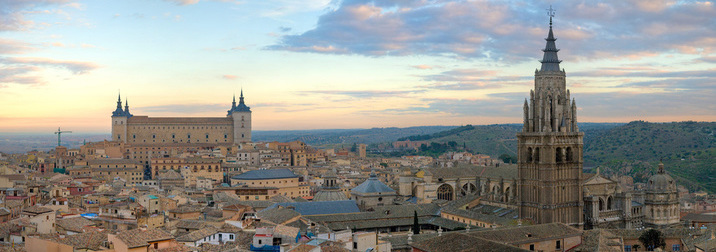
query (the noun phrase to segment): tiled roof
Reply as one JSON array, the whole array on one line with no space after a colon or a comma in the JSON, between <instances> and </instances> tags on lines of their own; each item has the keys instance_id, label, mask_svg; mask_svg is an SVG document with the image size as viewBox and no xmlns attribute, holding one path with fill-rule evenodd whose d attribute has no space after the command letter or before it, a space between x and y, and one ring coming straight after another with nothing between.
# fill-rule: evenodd
<instances>
[{"instance_id":1,"label":"tiled roof","mask_svg":"<svg viewBox=\"0 0 716 252\"><path fill-rule=\"evenodd\" d=\"M299 177L288 169L283 169L276 169L258 170L248 171L238 175L233 176L232 179L243 180L254 180L275 179L290 178L294 178Z\"/></svg>"},{"instance_id":2,"label":"tiled roof","mask_svg":"<svg viewBox=\"0 0 716 252\"><path fill-rule=\"evenodd\" d=\"M57 220L56 225L68 231L77 232L75 233L80 233L84 232L84 227L87 226L93 226L97 225L94 222L84 218L85 217L78 217L74 218L69 218Z\"/></svg>"},{"instance_id":3,"label":"tiled roof","mask_svg":"<svg viewBox=\"0 0 716 252\"><path fill-rule=\"evenodd\" d=\"M204 228L207 225L205 221L193 220L179 220L175 226L176 228L181 229L185 229L196 230Z\"/></svg>"},{"instance_id":4,"label":"tiled roof","mask_svg":"<svg viewBox=\"0 0 716 252\"><path fill-rule=\"evenodd\" d=\"M287 208L269 208L261 211L257 213L257 216L263 220L268 221L277 224L285 224L283 223L301 215L297 212Z\"/></svg>"},{"instance_id":5,"label":"tiled roof","mask_svg":"<svg viewBox=\"0 0 716 252\"><path fill-rule=\"evenodd\" d=\"M40 214L44 213L53 212L53 210L51 209L35 205L27 208L24 208L23 211L24 212L35 214Z\"/></svg>"},{"instance_id":6,"label":"tiled roof","mask_svg":"<svg viewBox=\"0 0 716 252\"><path fill-rule=\"evenodd\" d=\"M182 242L195 242L209 236L217 233L218 229L212 226L208 226L208 227L197 230L176 238L177 241Z\"/></svg>"},{"instance_id":7,"label":"tiled roof","mask_svg":"<svg viewBox=\"0 0 716 252\"><path fill-rule=\"evenodd\" d=\"M335 201L301 202L289 202L279 203L269 208L274 208L278 207L289 208L294 210L302 215L316 215L333 214L356 213L360 212L360 211L355 201L349 200L345 200L341 201Z\"/></svg>"},{"instance_id":8,"label":"tiled roof","mask_svg":"<svg viewBox=\"0 0 716 252\"><path fill-rule=\"evenodd\" d=\"M148 246L148 242L167 240L173 239L174 237L168 233L164 231L157 229L149 229L145 230L135 229L133 230L126 230L121 232L117 234L117 238L124 242L129 248L133 248L145 246Z\"/></svg>"},{"instance_id":9,"label":"tiled roof","mask_svg":"<svg viewBox=\"0 0 716 252\"><path fill-rule=\"evenodd\" d=\"M467 233L469 236L478 237L493 241L510 244L521 244L531 242L542 241L547 239L560 238L574 236L581 236L582 231L574 228L562 223L552 223L548 224L542 224L536 225L504 228L481 230Z\"/></svg>"},{"instance_id":10,"label":"tiled roof","mask_svg":"<svg viewBox=\"0 0 716 252\"><path fill-rule=\"evenodd\" d=\"M524 251L528 251L516 247L484 239L472 237L466 234L454 232L430 239L425 240L411 244L413 247L423 251L430 252L459 251L465 252L480 251L493 252L491 251L497 252Z\"/></svg>"}]
</instances>

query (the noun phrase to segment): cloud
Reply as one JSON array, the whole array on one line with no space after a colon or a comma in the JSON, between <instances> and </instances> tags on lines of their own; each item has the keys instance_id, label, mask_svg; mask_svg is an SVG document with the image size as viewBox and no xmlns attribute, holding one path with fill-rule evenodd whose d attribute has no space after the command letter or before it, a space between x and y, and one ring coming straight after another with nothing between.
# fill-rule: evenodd
<instances>
[{"instance_id":1,"label":"cloud","mask_svg":"<svg viewBox=\"0 0 716 252\"><path fill-rule=\"evenodd\" d=\"M22 54L31 51L33 51L37 48L35 48L29 43L24 42L15 40L5 39L0 38L0 55L7 54Z\"/></svg>"},{"instance_id":2,"label":"cloud","mask_svg":"<svg viewBox=\"0 0 716 252\"><path fill-rule=\"evenodd\" d=\"M713 116L713 111L716 111L716 103L713 102L713 97L716 97L716 89L710 88L711 89L691 90L678 90L670 92L657 92L653 93L637 92L584 93L576 94L576 102L578 107L581 108L579 112L580 116L610 118L619 117L632 118L629 120L651 117L674 117L687 115L690 116Z\"/></svg>"},{"instance_id":3,"label":"cloud","mask_svg":"<svg viewBox=\"0 0 716 252\"><path fill-rule=\"evenodd\" d=\"M222 78L228 80L235 80L239 78L239 77L235 75L231 75L227 74L225 75L223 75Z\"/></svg>"},{"instance_id":4,"label":"cloud","mask_svg":"<svg viewBox=\"0 0 716 252\"><path fill-rule=\"evenodd\" d=\"M415 66L410 66L416 69L427 70L433 69L433 67L429 65L413 65Z\"/></svg>"},{"instance_id":5,"label":"cloud","mask_svg":"<svg viewBox=\"0 0 716 252\"><path fill-rule=\"evenodd\" d=\"M25 30L35 25L35 21L27 19L26 14L31 13L53 13L48 11L38 12L33 12L32 10L39 7L69 3L69 0L4 0L0 2L0 31L14 31ZM69 7L75 7L70 5Z\"/></svg>"},{"instance_id":6,"label":"cloud","mask_svg":"<svg viewBox=\"0 0 716 252\"><path fill-rule=\"evenodd\" d=\"M12 58L0 58L0 63L13 64L21 65L44 66L54 67L58 68L62 68L68 70L74 74L84 74L99 67L97 64L89 62L73 61L56 60L47 58L40 58L26 57L20 58L14 57Z\"/></svg>"},{"instance_id":7,"label":"cloud","mask_svg":"<svg viewBox=\"0 0 716 252\"><path fill-rule=\"evenodd\" d=\"M353 54L369 56L391 56L414 55L450 56L518 61L533 60L539 49L544 47L544 41L536 39L547 35L547 20L542 10L550 3L535 1L369 1L347 0L318 18L317 26L300 34L284 35L279 41L267 49L328 54ZM670 51L691 54L713 52L716 47L716 9L713 3L692 1L633 1L611 0L606 2L570 1L560 3L555 21L555 35L560 39L557 44L573 58L591 60L605 57L618 58L627 55L653 56Z\"/></svg>"},{"instance_id":8,"label":"cloud","mask_svg":"<svg viewBox=\"0 0 716 252\"><path fill-rule=\"evenodd\" d=\"M8 57L4 58L0 57L0 87L5 87L9 84L44 84L44 80L37 75L46 67L64 69L69 71L73 74L78 75L85 74L99 66L94 63L77 61L66 61L43 58L21 57Z\"/></svg>"},{"instance_id":9,"label":"cloud","mask_svg":"<svg viewBox=\"0 0 716 252\"><path fill-rule=\"evenodd\" d=\"M425 92L423 90L415 90L397 91L375 90L358 90L354 91L334 90L316 90L312 91L301 91L301 93L308 94L318 94L339 95L346 96L359 99L371 98L388 97L405 97L412 94Z\"/></svg>"},{"instance_id":10,"label":"cloud","mask_svg":"<svg viewBox=\"0 0 716 252\"><path fill-rule=\"evenodd\" d=\"M421 85L417 87L442 90L474 90L481 89L496 88L508 85L520 85L529 83L532 78L531 76L513 76L499 75L500 71L490 70L468 69L452 69L454 70L445 71L438 74L426 75L422 76L422 80L430 83L431 84Z\"/></svg>"}]
</instances>

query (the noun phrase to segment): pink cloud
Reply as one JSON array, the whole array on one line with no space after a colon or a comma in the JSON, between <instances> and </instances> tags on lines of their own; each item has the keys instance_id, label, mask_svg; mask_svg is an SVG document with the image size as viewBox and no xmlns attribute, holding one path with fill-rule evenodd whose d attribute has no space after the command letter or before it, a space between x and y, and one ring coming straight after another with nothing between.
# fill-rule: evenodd
<instances>
[{"instance_id":1,"label":"pink cloud","mask_svg":"<svg viewBox=\"0 0 716 252\"><path fill-rule=\"evenodd\" d=\"M235 80L239 78L239 77L235 75L231 75L227 74L225 75L223 75L222 78L228 80Z\"/></svg>"}]
</instances>

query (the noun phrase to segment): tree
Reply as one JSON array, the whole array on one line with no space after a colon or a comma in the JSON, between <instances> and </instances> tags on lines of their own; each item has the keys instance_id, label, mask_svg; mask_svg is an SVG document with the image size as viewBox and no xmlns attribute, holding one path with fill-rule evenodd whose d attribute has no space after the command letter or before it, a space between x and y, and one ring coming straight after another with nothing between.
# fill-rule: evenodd
<instances>
[{"instance_id":1,"label":"tree","mask_svg":"<svg viewBox=\"0 0 716 252\"><path fill-rule=\"evenodd\" d=\"M357 150L357 143L354 143L352 146L350 151L352 152L356 152Z\"/></svg>"},{"instance_id":2,"label":"tree","mask_svg":"<svg viewBox=\"0 0 716 252\"><path fill-rule=\"evenodd\" d=\"M416 234L420 234L420 224L419 226L417 211L414 211L414 217L413 230L413 234L418 235Z\"/></svg>"},{"instance_id":3,"label":"tree","mask_svg":"<svg viewBox=\"0 0 716 252\"><path fill-rule=\"evenodd\" d=\"M662 232L654 229L649 229L641 234L639 238L639 240L644 246L647 250L652 251L656 248L664 248L666 245Z\"/></svg>"},{"instance_id":4,"label":"tree","mask_svg":"<svg viewBox=\"0 0 716 252\"><path fill-rule=\"evenodd\" d=\"M512 156L506 153L499 156L498 159L502 160L505 163L515 163L517 162L517 158L514 156Z\"/></svg>"}]
</instances>

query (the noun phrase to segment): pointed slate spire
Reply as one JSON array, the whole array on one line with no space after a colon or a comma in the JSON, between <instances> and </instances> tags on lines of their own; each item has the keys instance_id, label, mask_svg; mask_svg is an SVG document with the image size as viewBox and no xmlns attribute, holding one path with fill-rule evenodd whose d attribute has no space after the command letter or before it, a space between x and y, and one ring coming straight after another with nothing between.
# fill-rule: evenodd
<instances>
[{"instance_id":1,"label":"pointed slate spire","mask_svg":"<svg viewBox=\"0 0 716 252\"><path fill-rule=\"evenodd\" d=\"M545 46L543 58L540 62L542 63L540 71L560 71L559 63L562 61L558 57L557 52L560 50L556 48L555 43L556 39L553 34L552 25L552 18L554 15L554 11L551 6L548 13L550 17L550 24L548 36L545 40L547 41Z\"/></svg>"},{"instance_id":2,"label":"pointed slate spire","mask_svg":"<svg viewBox=\"0 0 716 252\"><path fill-rule=\"evenodd\" d=\"M130 113L128 102L128 98L125 98L125 105L124 114L128 117L134 116Z\"/></svg>"},{"instance_id":3,"label":"pointed slate spire","mask_svg":"<svg viewBox=\"0 0 716 252\"><path fill-rule=\"evenodd\" d=\"M236 107L236 99L235 94L234 92L232 103L232 109L233 111Z\"/></svg>"},{"instance_id":4,"label":"pointed slate spire","mask_svg":"<svg viewBox=\"0 0 716 252\"><path fill-rule=\"evenodd\" d=\"M117 106L115 110L115 111L112 112L112 116L124 116L124 111L122 109L121 94L118 94Z\"/></svg>"},{"instance_id":5,"label":"pointed slate spire","mask_svg":"<svg viewBox=\"0 0 716 252\"><path fill-rule=\"evenodd\" d=\"M239 104L244 104L243 88L241 88L240 95L240 99Z\"/></svg>"}]
</instances>

